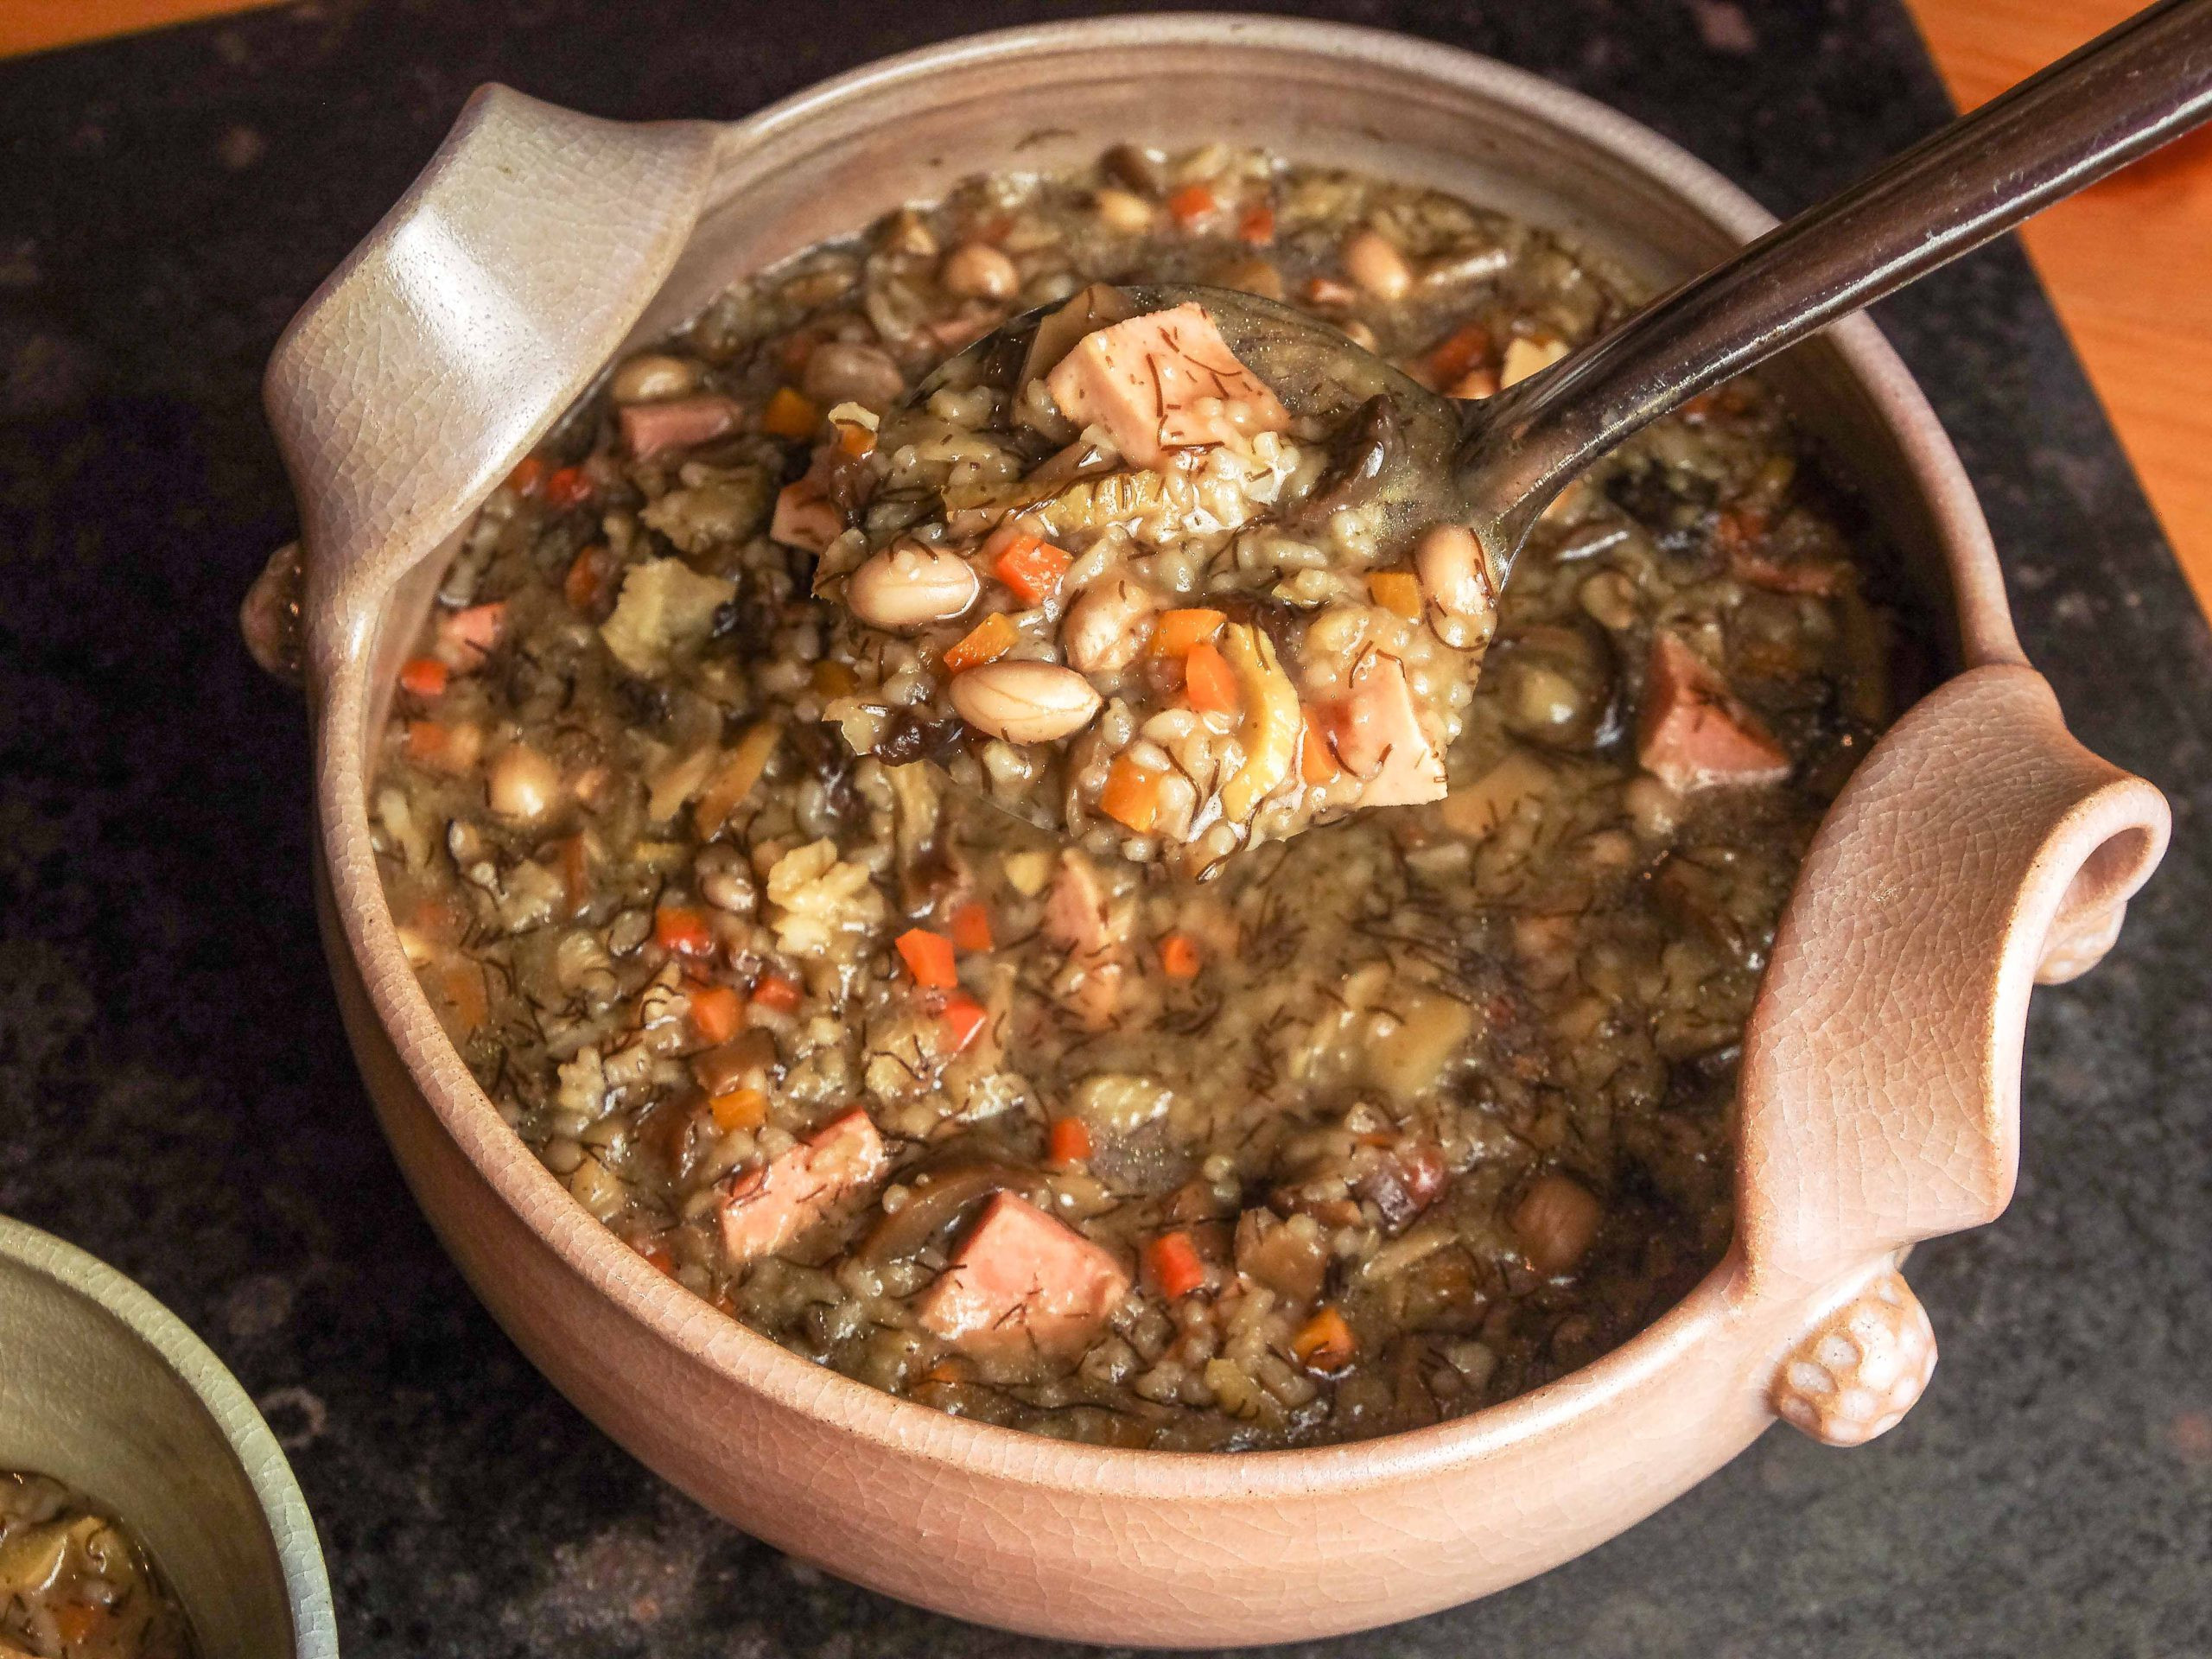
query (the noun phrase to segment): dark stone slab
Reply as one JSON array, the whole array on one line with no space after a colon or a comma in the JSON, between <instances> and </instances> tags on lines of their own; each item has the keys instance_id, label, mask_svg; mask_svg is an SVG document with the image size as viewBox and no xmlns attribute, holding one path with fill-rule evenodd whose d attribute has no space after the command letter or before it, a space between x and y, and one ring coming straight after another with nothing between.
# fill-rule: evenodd
<instances>
[{"instance_id":1,"label":"dark stone slab","mask_svg":"<svg viewBox=\"0 0 2212 1659\"><path fill-rule=\"evenodd\" d=\"M918 0L895 9L650 0L326 0L0 67L0 1208L92 1247L168 1300L225 1355L285 1437L321 1527L351 1655L976 1656L1041 1647L912 1611L786 1562L677 1497L600 1435L526 1366L469 1296L415 1211L366 1111L327 992L308 900L305 740L299 706L251 670L232 626L238 596L294 515L256 400L258 372L279 326L417 170L472 86L490 78L609 116L733 115L881 52L1065 7ZM1485 1603L1315 1653L1751 1656L2193 1655L2212 1651L2212 996L2208 995L2205 745L2212 644L2043 298L2009 245L1929 281L1884 315L1962 448L2005 551L2024 636L2090 744L2166 786L2180 811L2177 845L2110 963L2080 986L2038 994L2028 1052L2026 1154L2018 1199L2000 1226L1924 1249L1913 1271L1944 1344L1939 1381L1903 1428L1869 1449L1830 1452L1781 1431L1665 1514L1573 1566ZM1783 212L1815 198L1943 118L1945 103L1901 10L1883 0L1735 6L1724 0L1340 4L1333 14L1491 52L1595 93L1679 138Z\"/></svg>"}]
</instances>

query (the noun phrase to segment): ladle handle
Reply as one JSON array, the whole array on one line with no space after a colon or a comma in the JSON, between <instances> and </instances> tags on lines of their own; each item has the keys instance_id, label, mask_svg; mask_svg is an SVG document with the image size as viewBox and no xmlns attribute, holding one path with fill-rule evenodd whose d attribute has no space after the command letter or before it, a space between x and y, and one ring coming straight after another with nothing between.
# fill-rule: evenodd
<instances>
[{"instance_id":1,"label":"ladle handle","mask_svg":"<svg viewBox=\"0 0 2212 1659\"><path fill-rule=\"evenodd\" d=\"M1866 307L2182 133L2212 114L2212 0L2163 0L1900 155L1865 181L1771 231L1726 263L1658 300L1589 347L1479 406L1461 463L1466 498L1491 508L1491 522L1478 525L1499 556L1509 559L1549 499L1582 467L1646 423L1845 315Z\"/></svg>"}]
</instances>

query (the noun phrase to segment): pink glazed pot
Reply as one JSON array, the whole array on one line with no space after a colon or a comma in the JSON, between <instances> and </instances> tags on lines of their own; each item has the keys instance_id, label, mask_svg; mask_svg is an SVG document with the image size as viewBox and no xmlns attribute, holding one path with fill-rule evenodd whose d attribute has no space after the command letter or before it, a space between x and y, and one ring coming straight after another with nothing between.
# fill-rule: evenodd
<instances>
[{"instance_id":1,"label":"pink glazed pot","mask_svg":"<svg viewBox=\"0 0 2212 1659\"><path fill-rule=\"evenodd\" d=\"M2159 793L2077 746L2015 639L1986 528L1951 448L1900 364L1866 321L1847 321L1770 370L1949 621L1952 677L1897 723L1837 801L1802 870L1745 1042L1734 1246L1690 1296L1643 1333L1585 1370L1513 1401L1421 1432L1330 1448L1225 1457L1091 1449L950 1418L824 1370L742 1327L662 1276L597 1224L506 1128L444 1036L404 957L372 856L365 771L400 661L474 509L618 351L683 321L731 278L979 170L1073 163L1124 137L1174 147L1221 137L1436 185L1545 223L1654 283L1688 273L1771 222L1722 178L1618 114L1497 63L1396 36L1300 22L1190 16L1074 22L963 40L861 69L735 124L611 124L489 87L477 95L423 176L304 309L277 347L266 391L305 523L302 640L316 750L324 930L347 1025L385 1128L418 1199L480 1296L545 1374L610 1434L680 1488L771 1544L886 1592L965 1618L1053 1636L1152 1644L1277 1641L1370 1627L1484 1595L1570 1559L1662 1505L1740 1452L1778 1416L1837 1446L1878 1435L1918 1397L1936 1358L1929 1322L1897 1269L1911 1243L1995 1219L2015 1180L2022 1032L2031 988L2094 965L2165 845L2169 812Z\"/></svg>"}]
</instances>

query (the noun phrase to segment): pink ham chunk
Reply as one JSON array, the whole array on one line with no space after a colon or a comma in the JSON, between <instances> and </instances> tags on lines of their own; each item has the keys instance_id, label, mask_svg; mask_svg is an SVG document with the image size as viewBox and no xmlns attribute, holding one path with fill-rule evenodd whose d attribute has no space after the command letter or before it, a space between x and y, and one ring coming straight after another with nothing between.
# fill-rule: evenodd
<instances>
[{"instance_id":1,"label":"pink ham chunk","mask_svg":"<svg viewBox=\"0 0 2212 1659\"><path fill-rule=\"evenodd\" d=\"M625 442L638 460L650 459L663 453L696 447L737 429L742 412L733 400L717 396L705 395L626 405L620 410L620 421Z\"/></svg>"},{"instance_id":2,"label":"pink ham chunk","mask_svg":"<svg viewBox=\"0 0 2212 1659\"><path fill-rule=\"evenodd\" d=\"M1130 1278L1113 1255L1011 1192L995 1193L959 1245L945 1271L916 1306L923 1326L973 1357L987 1360L1019 1358L1033 1352L1058 1360L1078 1355L1130 1288Z\"/></svg>"},{"instance_id":3,"label":"pink ham chunk","mask_svg":"<svg viewBox=\"0 0 2212 1659\"><path fill-rule=\"evenodd\" d=\"M827 495L821 483L810 474L785 486L778 496L770 531L772 539L819 555L845 530L842 515Z\"/></svg>"},{"instance_id":4,"label":"pink ham chunk","mask_svg":"<svg viewBox=\"0 0 2212 1659\"><path fill-rule=\"evenodd\" d=\"M1662 631L1654 637L1637 736L1637 755L1643 766L1675 791L1685 793L1708 786L1769 785L1787 779L1793 766L1790 759L1753 713L1732 696L1724 681L1676 636Z\"/></svg>"},{"instance_id":5,"label":"pink ham chunk","mask_svg":"<svg viewBox=\"0 0 2212 1659\"><path fill-rule=\"evenodd\" d=\"M1109 900L1096 868L1084 855L1071 851L1065 854L1044 911L1043 929L1048 938L1079 957L1101 955L1121 941L1111 925Z\"/></svg>"},{"instance_id":6,"label":"pink ham chunk","mask_svg":"<svg viewBox=\"0 0 2212 1659\"><path fill-rule=\"evenodd\" d=\"M856 1107L823 1127L811 1137L735 1180L723 1199L720 1219L724 1248L734 1261L742 1262L785 1249L847 1198L876 1181L887 1169L890 1154L866 1111Z\"/></svg>"},{"instance_id":7,"label":"pink ham chunk","mask_svg":"<svg viewBox=\"0 0 2212 1659\"><path fill-rule=\"evenodd\" d=\"M435 655L454 671L467 673L479 668L502 636L506 607L505 601L493 601L442 614L437 623Z\"/></svg>"},{"instance_id":8,"label":"pink ham chunk","mask_svg":"<svg viewBox=\"0 0 2212 1659\"><path fill-rule=\"evenodd\" d=\"M1048 374L1046 385L1062 411L1078 426L1102 425L1126 461L1140 468L1157 468L1167 450L1221 443L1243 434L1287 429L1289 415L1274 392L1233 355L1211 317L1195 302L1137 316L1084 335Z\"/></svg>"},{"instance_id":9,"label":"pink ham chunk","mask_svg":"<svg viewBox=\"0 0 2212 1659\"><path fill-rule=\"evenodd\" d=\"M1358 802L1363 807L1420 804L1444 798L1447 788L1441 752L1421 721L1402 661L1377 653L1363 660L1352 676L1351 695L1337 708L1334 738L1338 760L1364 783Z\"/></svg>"}]
</instances>

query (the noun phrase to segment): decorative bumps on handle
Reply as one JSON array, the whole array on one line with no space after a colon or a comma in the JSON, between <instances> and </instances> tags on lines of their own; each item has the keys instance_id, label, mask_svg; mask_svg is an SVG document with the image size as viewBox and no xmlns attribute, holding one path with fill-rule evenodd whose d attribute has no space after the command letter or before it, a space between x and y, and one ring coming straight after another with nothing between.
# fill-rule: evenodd
<instances>
[{"instance_id":1,"label":"decorative bumps on handle","mask_svg":"<svg viewBox=\"0 0 2212 1659\"><path fill-rule=\"evenodd\" d=\"M1923 1392L1936 1362L1936 1341L1927 1313L1899 1274L1891 1268L1871 1281L1853 1299L1834 1309L1802 1339L1782 1366L1772 1385L1770 1399L1777 1414L1815 1440L1832 1446L1856 1446L1893 1428Z\"/></svg>"}]
</instances>

